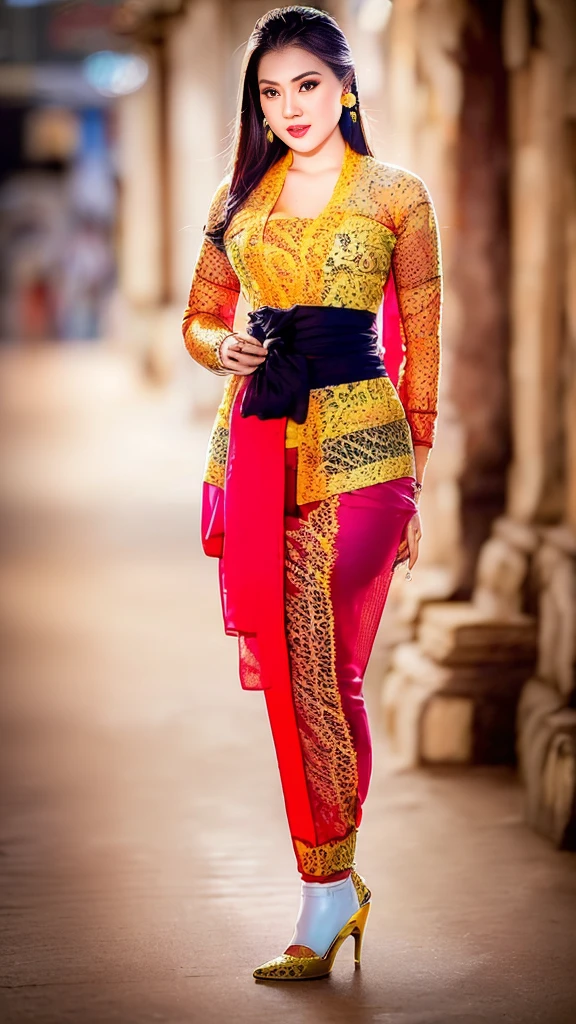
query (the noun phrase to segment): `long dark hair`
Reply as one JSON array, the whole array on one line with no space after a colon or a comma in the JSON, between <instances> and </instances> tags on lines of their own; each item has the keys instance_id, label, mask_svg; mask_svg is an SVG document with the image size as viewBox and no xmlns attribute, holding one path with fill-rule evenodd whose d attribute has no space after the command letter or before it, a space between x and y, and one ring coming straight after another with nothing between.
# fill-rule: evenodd
<instances>
[{"instance_id":1,"label":"long dark hair","mask_svg":"<svg viewBox=\"0 0 576 1024\"><path fill-rule=\"evenodd\" d=\"M342 83L346 83L358 100L356 107L357 121L352 120L349 109L343 106L339 125L342 135L352 148L361 154L374 155L368 141L364 116L360 106L355 68L347 39L335 20L327 12L304 6L295 5L272 9L258 20L248 40L241 69L232 156L227 174L232 175L223 220L205 233L220 250L224 249L223 236L233 216L270 167L288 151L288 146L276 136L270 144L267 140L264 128L257 74L260 60L266 53L294 45L305 49L325 63Z\"/></svg>"}]
</instances>

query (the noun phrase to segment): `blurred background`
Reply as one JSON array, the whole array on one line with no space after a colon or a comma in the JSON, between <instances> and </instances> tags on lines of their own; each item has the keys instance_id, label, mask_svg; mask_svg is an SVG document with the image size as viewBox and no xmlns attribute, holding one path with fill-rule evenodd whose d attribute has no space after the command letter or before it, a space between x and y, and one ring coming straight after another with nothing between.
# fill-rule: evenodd
<instances>
[{"instance_id":1,"label":"blurred background","mask_svg":"<svg viewBox=\"0 0 576 1024\"><path fill-rule=\"evenodd\" d=\"M263 706L237 691L235 650L223 637L214 565L200 553L198 515L204 453L223 382L193 362L183 347L180 324L211 196L229 165L241 61L247 37L269 5L255 0L4 0L0 9L0 478L3 778L2 825L10 905L17 909L7 989L53 977L59 1010L86 1008L57 972L76 956L91 979L95 950L108 970L107 952L118 918L137 947L142 924L175 929L190 956L192 917L177 909L192 863L209 876L207 893L232 900L222 923L245 944L246 903L234 901L232 879L265 870L273 847L278 880L292 871ZM506 888L480 897L496 918L515 883L538 895L523 911L526 977L537 968L527 934L549 928L547 950L566 940L561 918L576 902L576 647L576 8L571 0L337 0L324 4L350 38L375 156L420 174L433 196L441 229L445 283L440 419L421 504L424 535L412 582L395 579L366 682L379 759L365 853L407 899L422 871L421 836L428 836L427 865L440 880L447 834L463 876L479 878L502 870ZM569 1019L565 984L540 991L553 1023ZM267 802L272 836L254 845L254 786ZM63 959L17 958L47 928ZM450 873L427 898L437 917L450 896L463 899ZM123 1021L148 1019L143 1006L107 989L108 1010L123 1005ZM493 846L465 845L480 820L493 823ZM169 907L161 926L145 900L155 886ZM473 1000L487 997L481 974L463 969ZM500 926L501 939L515 935L517 906ZM30 996L35 1019L54 1019L48 1006ZM404 925L432 941L428 917ZM159 938L158 963L172 971L172 952ZM118 952L138 975L144 964L123 946ZM441 949L443 971L454 968L455 945ZM216 993L199 1018L219 1020ZM88 907L80 895L89 877L97 894ZM16 994L7 1007L20 1020L25 997ZM166 995L158 981L155 1008L163 1013ZM272 901L280 930L286 903ZM236 326L247 316L241 299ZM413 837L404 850L397 834Z\"/></svg>"}]
</instances>

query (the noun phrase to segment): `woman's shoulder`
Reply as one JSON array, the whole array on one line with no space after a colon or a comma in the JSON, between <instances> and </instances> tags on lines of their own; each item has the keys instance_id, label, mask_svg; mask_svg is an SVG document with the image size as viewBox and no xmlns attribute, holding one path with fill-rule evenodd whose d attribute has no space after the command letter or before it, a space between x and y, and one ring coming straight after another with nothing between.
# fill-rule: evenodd
<instances>
[{"instance_id":1,"label":"woman's shoulder","mask_svg":"<svg viewBox=\"0 0 576 1024\"><path fill-rule=\"evenodd\" d=\"M403 184L415 187L426 187L424 180L416 173L401 165L377 159L376 157L369 155L364 155L363 159L365 172L375 181L380 183L384 186L391 186Z\"/></svg>"},{"instance_id":2,"label":"woman's shoulder","mask_svg":"<svg viewBox=\"0 0 576 1024\"><path fill-rule=\"evenodd\" d=\"M231 173L229 172L222 178L214 191L211 198L206 228L212 231L214 227L223 220L226 211L226 207L231 181Z\"/></svg>"},{"instance_id":3,"label":"woman's shoulder","mask_svg":"<svg viewBox=\"0 0 576 1024\"><path fill-rule=\"evenodd\" d=\"M408 212L415 204L423 202L432 203L429 189L421 176L403 166L380 160L375 157L367 155L363 159L363 174L372 194L376 194L382 203L386 207L398 217L404 212Z\"/></svg>"}]
</instances>

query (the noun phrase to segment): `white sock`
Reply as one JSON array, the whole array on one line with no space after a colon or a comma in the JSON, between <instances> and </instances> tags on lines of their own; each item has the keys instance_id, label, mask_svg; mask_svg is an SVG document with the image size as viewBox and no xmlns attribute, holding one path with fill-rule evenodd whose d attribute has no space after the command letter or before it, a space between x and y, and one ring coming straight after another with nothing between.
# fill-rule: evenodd
<instances>
[{"instance_id":1,"label":"white sock","mask_svg":"<svg viewBox=\"0 0 576 1024\"><path fill-rule=\"evenodd\" d=\"M359 908L359 900L351 876L335 882L319 883L301 882L301 902L293 936L289 945L304 945L309 947L319 956L323 956L342 927Z\"/></svg>"}]
</instances>

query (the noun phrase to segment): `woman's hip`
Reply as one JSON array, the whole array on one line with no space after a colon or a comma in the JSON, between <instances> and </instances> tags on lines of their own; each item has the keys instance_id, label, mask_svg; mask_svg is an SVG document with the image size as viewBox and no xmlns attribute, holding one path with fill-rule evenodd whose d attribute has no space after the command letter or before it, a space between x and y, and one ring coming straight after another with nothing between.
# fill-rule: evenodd
<instances>
[{"instance_id":1,"label":"woman's hip","mask_svg":"<svg viewBox=\"0 0 576 1024\"><path fill-rule=\"evenodd\" d=\"M338 493L339 507L348 517L355 513L359 521L380 511L393 519L408 520L418 509L413 490L414 476L403 476ZM285 448L285 516L305 518L308 510L319 506L322 501L315 501L299 507L296 500L298 467L298 447Z\"/></svg>"}]
</instances>

